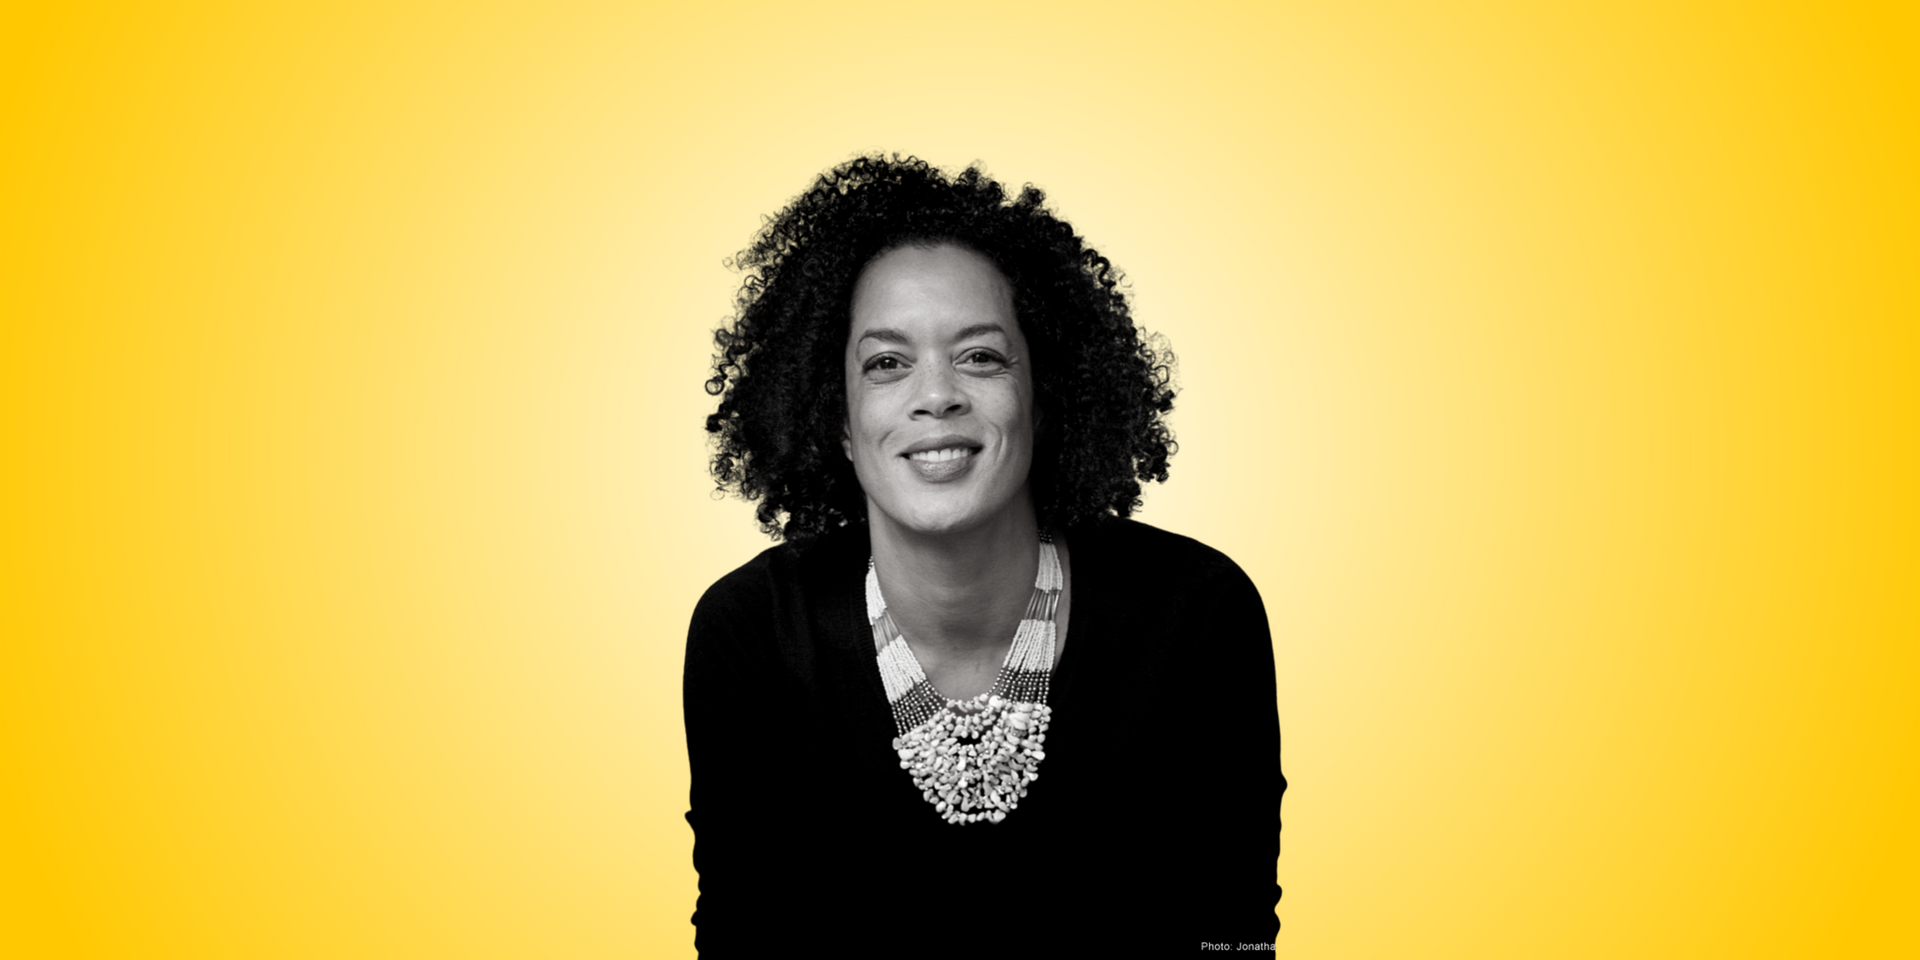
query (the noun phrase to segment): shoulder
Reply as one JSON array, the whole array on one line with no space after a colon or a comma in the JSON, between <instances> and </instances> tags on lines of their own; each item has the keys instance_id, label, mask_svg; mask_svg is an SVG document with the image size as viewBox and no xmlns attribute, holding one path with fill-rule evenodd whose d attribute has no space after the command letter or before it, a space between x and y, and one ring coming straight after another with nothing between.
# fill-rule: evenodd
<instances>
[{"instance_id":1,"label":"shoulder","mask_svg":"<svg viewBox=\"0 0 1920 960\"><path fill-rule=\"evenodd\" d=\"M1189 624L1198 620L1222 619L1265 627L1265 606L1255 585L1241 567L1226 554L1195 539L1135 521L1112 518L1067 532L1077 592L1086 601L1103 604L1129 618L1166 624Z\"/></svg>"},{"instance_id":2,"label":"shoulder","mask_svg":"<svg viewBox=\"0 0 1920 960\"><path fill-rule=\"evenodd\" d=\"M1225 579L1246 581L1246 575L1236 563L1225 554L1195 539L1129 519L1109 518L1103 521L1070 530L1067 538L1077 564L1083 557L1097 564L1106 575L1126 580L1149 579L1164 583L1193 583Z\"/></svg>"},{"instance_id":3,"label":"shoulder","mask_svg":"<svg viewBox=\"0 0 1920 960\"><path fill-rule=\"evenodd\" d=\"M865 563L867 544L864 527L840 529L800 547L785 542L768 548L710 585L695 606L692 618L693 632L742 625L760 625L801 615L810 598L816 600L831 595L836 584Z\"/></svg>"},{"instance_id":4,"label":"shoulder","mask_svg":"<svg viewBox=\"0 0 1920 960\"><path fill-rule=\"evenodd\" d=\"M685 666L685 695L690 714L722 702L738 703L743 690L754 690L763 703L785 702L787 696L812 697L817 691L821 658L840 645L859 641L862 613L861 573L867 558L868 541L865 526L843 528L799 547L786 543L769 548L711 585L696 605L689 628Z\"/></svg>"},{"instance_id":5,"label":"shoulder","mask_svg":"<svg viewBox=\"0 0 1920 960\"><path fill-rule=\"evenodd\" d=\"M1075 629L1106 647L1125 665L1108 669L1122 671L1123 683L1172 686L1190 682L1217 692L1231 689L1242 704L1274 704L1273 640L1265 603L1250 577L1228 555L1195 539L1132 521L1109 519L1075 538L1069 530Z\"/></svg>"},{"instance_id":6,"label":"shoulder","mask_svg":"<svg viewBox=\"0 0 1920 960\"><path fill-rule=\"evenodd\" d=\"M695 624L727 618L738 611L766 605L781 582L792 576L794 548L786 544L779 544L765 549L753 558L725 575L707 588L696 605L693 617Z\"/></svg>"}]
</instances>

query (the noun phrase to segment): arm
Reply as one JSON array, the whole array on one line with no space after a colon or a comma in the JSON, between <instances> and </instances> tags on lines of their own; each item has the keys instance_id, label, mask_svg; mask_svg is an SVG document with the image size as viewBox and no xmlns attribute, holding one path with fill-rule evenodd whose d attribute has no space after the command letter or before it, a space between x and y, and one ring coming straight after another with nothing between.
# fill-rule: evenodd
<instances>
[{"instance_id":1,"label":"arm","mask_svg":"<svg viewBox=\"0 0 1920 960\"><path fill-rule=\"evenodd\" d=\"M1199 740L1200 785L1194 915L1201 923L1200 938L1206 942L1272 943L1280 927L1274 911L1281 893L1274 877L1279 850L1280 804L1286 784L1281 772L1273 647L1264 607L1255 586L1237 566L1228 563L1197 590L1191 637L1201 651L1203 703L1194 733Z\"/></svg>"},{"instance_id":2,"label":"arm","mask_svg":"<svg viewBox=\"0 0 1920 960\"><path fill-rule=\"evenodd\" d=\"M709 590L696 609L689 631L683 689L683 697L691 779L689 822L695 837L693 858L700 891L694 916L696 947L708 957L767 951L792 929L781 911L796 891L780 833L791 828L782 815L779 784L793 782L783 751L770 748L768 733L782 715L793 716L793 686L783 681L764 595L755 595L749 579L732 575Z\"/></svg>"}]
</instances>

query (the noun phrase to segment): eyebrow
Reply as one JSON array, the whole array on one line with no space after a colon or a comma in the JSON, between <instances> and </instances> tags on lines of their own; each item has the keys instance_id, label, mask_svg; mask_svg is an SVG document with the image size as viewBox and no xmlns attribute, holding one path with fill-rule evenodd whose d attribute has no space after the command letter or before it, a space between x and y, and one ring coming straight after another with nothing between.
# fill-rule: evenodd
<instances>
[{"instance_id":1,"label":"eyebrow","mask_svg":"<svg viewBox=\"0 0 1920 960\"><path fill-rule=\"evenodd\" d=\"M905 334L895 329L889 328L875 328L869 330L862 335L856 343L862 343L870 339L900 345L907 345L909 341Z\"/></svg>"},{"instance_id":2,"label":"eyebrow","mask_svg":"<svg viewBox=\"0 0 1920 960\"><path fill-rule=\"evenodd\" d=\"M898 345L910 345L911 341L902 331L892 328L875 328L864 332L855 345L870 339ZM998 334L1004 338L1007 331L998 323L975 323L965 327L956 333L953 339L959 341L989 334Z\"/></svg>"}]
</instances>

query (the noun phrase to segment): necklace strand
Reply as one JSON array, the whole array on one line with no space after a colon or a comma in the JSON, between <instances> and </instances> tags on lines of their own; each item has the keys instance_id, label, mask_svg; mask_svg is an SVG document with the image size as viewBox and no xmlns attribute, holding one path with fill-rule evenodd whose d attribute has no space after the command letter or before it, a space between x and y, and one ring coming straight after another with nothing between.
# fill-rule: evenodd
<instances>
[{"instance_id":1,"label":"necklace strand","mask_svg":"<svg viewBox=\"0 0 1920 960\"><path fill-rule=\"evenodd\" d=\"M892 745L922 795L948 823L1002 822L1037 778L1051 712L1047 702L1057 639L1054 617L1065 579L1049 536L1042 535L1036 585L1007 655L989 691L964 701L948 700L933 687L888 612L871 556L866 581L866 606L876 650L876 661L899 734Z\"/></svg>"}]
</instances>

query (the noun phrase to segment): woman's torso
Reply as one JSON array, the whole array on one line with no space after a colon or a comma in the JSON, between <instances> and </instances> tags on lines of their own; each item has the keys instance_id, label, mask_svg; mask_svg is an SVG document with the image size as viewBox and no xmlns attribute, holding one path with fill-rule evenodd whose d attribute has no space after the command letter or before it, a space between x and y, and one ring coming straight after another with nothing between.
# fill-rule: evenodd
<instances>
[{"instance_id":1,"label":"woman's torso","mask_svg":"<svg viewBox=\"0 0 1920 960\"><path fill-rule=\"evenodd\" d=\"M803 550L775 547L720 581L702 600L689 650L688 709L697 859L741 874L714 895L749 901L761 920L802 939L859 937L943 939L982 923L1017 940L1097 946L1124 929L1130 939L1223 942L1232 935L1257 935L1272 918L1280 791L1271 645L1257 591L1230 559L1194 541L1128 521L1111 521L1069 534L1073 560L1073 639L1056 668L1049 699L1053 717L1039 778L1003 823L956 826L943 822L915 788L890 746L896 732L874 660L861 587L868 552L863 528L847 527ZM702 900L703 947L712 921L739 922Z\"/></svg>"}]
</instances>

